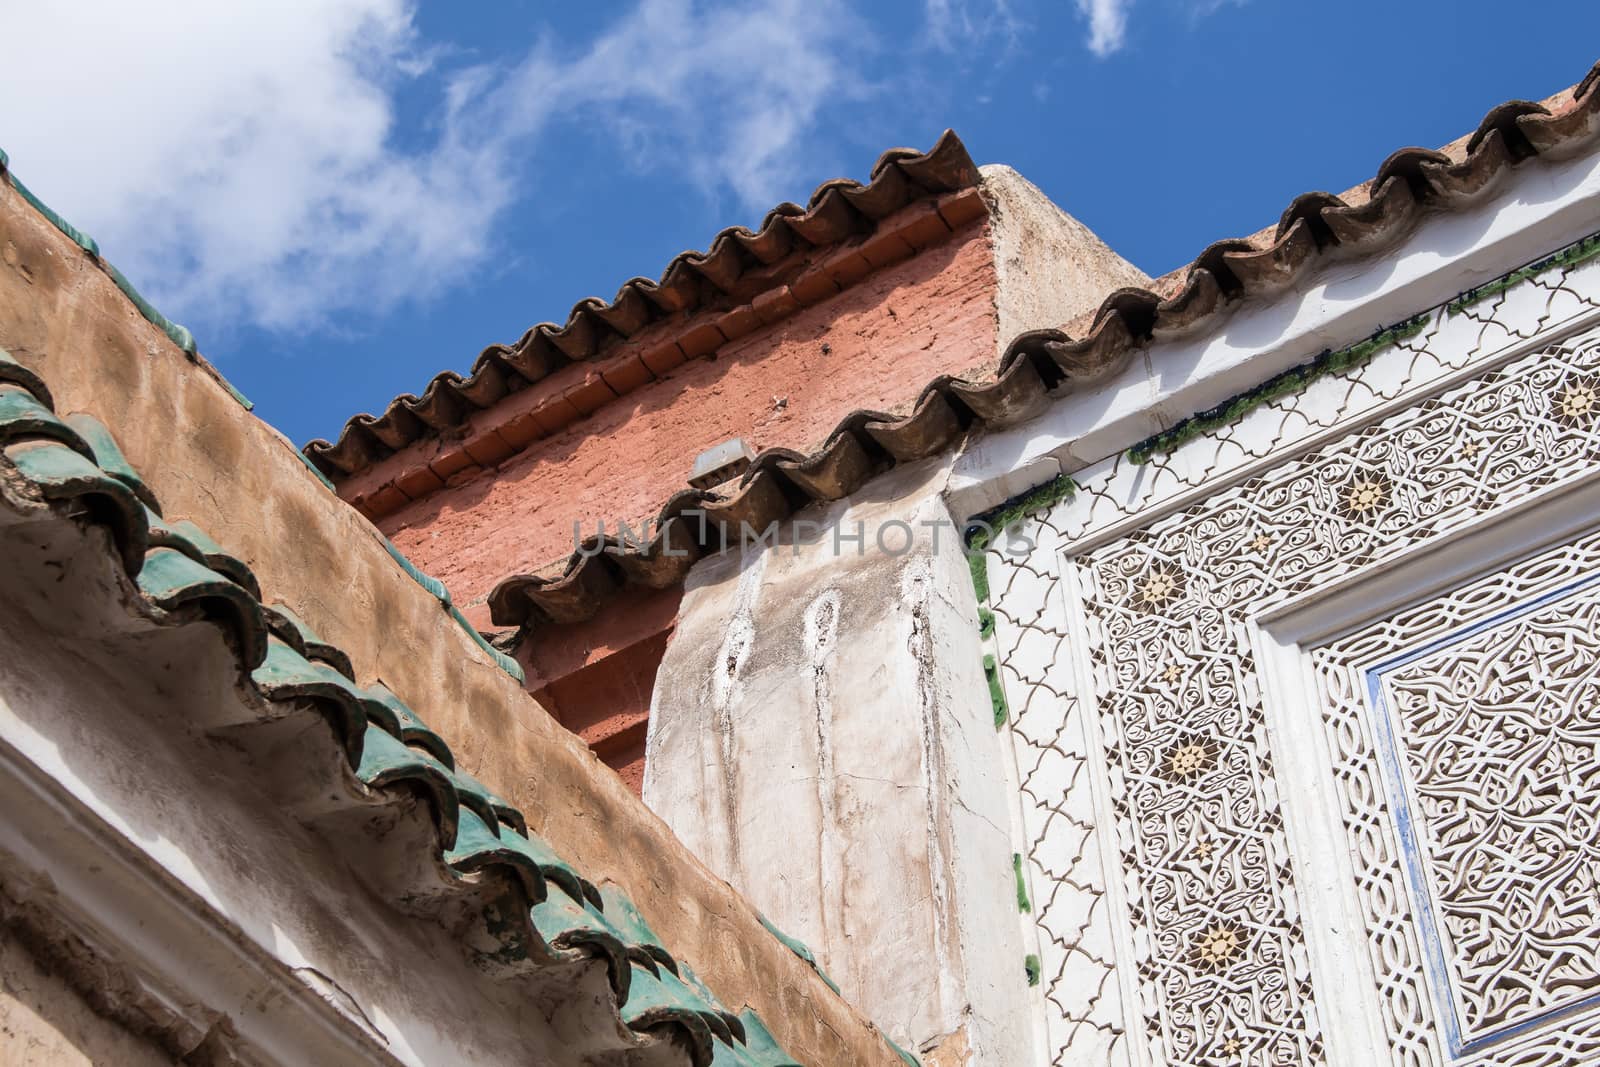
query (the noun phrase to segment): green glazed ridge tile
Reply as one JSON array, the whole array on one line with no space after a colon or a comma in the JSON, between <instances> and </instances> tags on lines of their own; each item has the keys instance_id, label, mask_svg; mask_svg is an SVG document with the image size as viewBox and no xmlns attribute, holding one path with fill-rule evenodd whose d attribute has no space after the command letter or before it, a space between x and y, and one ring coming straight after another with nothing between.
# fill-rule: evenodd
<instances>
[{"instance_id":1,"label":"green glazed ridge tile","mask_svg":"<svg viewBox=\"0 0 1600 1067\"><path fill-rule=\"evenodd\" d=\"M55 407L52 393L43 378L34 371L18 361L5 349L0 348L0 382L17 385L29 391L46 407L53 411Z\"/></svg>"},{"instance_id":2,"label":"green glazed ridge tile","mask_svg":"<svg viewBox=\"0 0 1600 1067\"><path fill-rule=\"evenodd\" d=\"M0 444L31 439L48 439L69 448L93 462L96 456L89 443L67 422L57 417L48 405L42 402L31 391L13 383L0 383Z\"/></svg>"},{"instance_id":3,"label":"green glazed ridge tile","mask_svg":"<svg viewBox=\"0 0 1600 1067\"><path fill-rule=\"evenodd\" d=\"M742 1021L735 1015L724 1010L713 993L687 965L683 965L671 973L705 1003L706 1008L702 1013L707 1023L720 1040L730 1044L736 1042L743 1044L745 1040L745 1030Z\"/></svg>"},{"instance_id":4,"label":"green glazed ridge tile","mask_svg":"<svg viewBox=\"0 0 1600 1067\"><path fill-rule=\"evenodd\" d=\"M488 798L491 807L501 825L525 836L529 833L525 816L518 808L485 786L473 776L465 776L478 787Z\"/></svg>"},{"instance_id":5,"label":"green glazed ridge tile","mask_svg":"<svg viewBox=\"0 0 1600 1067\"><path fill-rule=\"evenodd\" d=\"M598 955L607 965L609 981L620 1003L628 1001L634 982L634 970L630 965L622 939L602 917L586 909L564 892L555 892L548 895L531 909L532 921L541 938L554 949L565 951L577 951L586 955Z\"/></svg>"},{"instance_id":6,"label":"green glazed ridge tile","mask_svg":"<svg viewBox=\"0 0 1600 1067\"><path fill-rule=\"evenodd\" d=\"M582 904L585 896L584 880L572 866L559 856L551 846L541 837L523 832L502 832L500 839L533 859L548 882L558 887L575 902ZM611 919L607 916L608 925Z\"/></svg>"},{"instance_id":7,"label":"green glazed ridge tile","mask_svg":"<svg viewBox=\"0 0 1600 1067\"><path fill-rule=\"evenodd\" d=\"M446 862L460 873L473 874L495 866L508 867L522 881L530 903L537 903L545 899L548 894L545 877L535 856L526 846L529 842L515 835L497 836L474 810L463 805L460 810L457 836L454 845L446 854Z\"/></svg>"},{"instance_id":8,"label":"green glazed ridge tile","mask_svg":"<svg viewBox=\"0 0 1600 1067\"><path fill-rule=\"evenodd\" d=\"M721 1009L710 992L688 968L676 962L621 891L606 894L559 858L541 838L529 834L521 812L468 775L455 771L449 746L383 684L358 688L348 675L348 655L323 640L283 605L262 605L254 572L190 520L164 521L158 502L102 424L88 416L55 419L48 390L38 376L0 350L0 382L29 394L12 400L13 421L30 418L49 436L5 445L3 454L46 500L84 502L97 522L111 526L126 568L150 602L169 611L199 605L208 615L229 615L251 683L264 700L313 702L331 724L359 781L375 790L407 781L430 798L442 845L453 867L504 864L518 868L534 887L555 884L530 911L529 922L552 946L602 954L627 1023L639 1029L676 1024L696 1046L696 1062L771 1067L791 1064L752 1011L736 1015ZM407 565L410 573L450 608L443 586ZM609 905L634 936L633 951L604 912ZM752 1031L765 1036L765 1047L754 1051L744 1045ZM812 966L816 963L802 944L782 939ZM471 630L458 611L450 610L458 623Z\"/></svg>"},{"instance_id":9,"label":"green glazed ridge tile","mask_svg":"<svg viewBox=\"0 0 1600 1067\"><path fill-rule=\"evenodd\" d=\"M498 667L520 683L526 681L525 671L515 659L493 646L465 617L453 604L445 603L449 614L467 634L491 659Z\"/></svg>"},{"instance_id":10,"label":"green glazed ridge tile","mask_svg":"<svg viewBox=\"0 0 1600 1067\"><path fill-rule=\"evenodd\" d=\"M233 581L255 600L260 601L259 585L252 571L239 560L225 553L195 524L187 519L169 522L146 506L146 518L151 546L159 546L173 549Z\"/></svg>"},{"instance_id":11,"label":"green glazed ridge tile","mask_svg":"<svg viewBox=\"0 0 1600 1067\"><path fill-rule=\"evenodd\" d=\"M380 537L391 558L395 560L408 575L442 603L448 604L450 597L447 589L441 581L421 571L386 537Z\"/></svg>"},{"instance_id":12,"label":"green glazed ridge tile","mask_svg":"<svg viewBox=\"0 0 1600 1067\"><path fill-rule=\"evenodd\" d=\"M275 634L270 634L267 641L267 655L261 664L251 671L251 680L268 700L308 700L314 702L330 723L343 746L352 769L359 766L367 723L358 689L347 679L329 667L306 658Z\"/></svg>"},{"instance_id":13,"label":"green glazed ridge tile","mask_svg":"<svg viewBox=\"0 0 1600 1067\"><path fill-rule=\"evenodd\" d=\"M33 485L47 501L83 503L88 509L93 521L110 529L125 571L131 577L136 576L144 565L148 538L144 506L122 482L101 470L77 451L56 442L35 440L5 446L3 452L21 476Z\"/></svg>"},{"instance_id":14,"label":"green glazed ridge tile","mask_svg":"<svg viewBox=\"0 0 1600 1067\"><path fill-rule=\"evenodd\" d=\"M910 1067L921 1067L920 1061L914 1055L902 1048L896 1043L884 1035L883 1039L898 1056Z\"/></svg>"},{"instance_id":15,"label":"green glazed ridge tile","mask_svg":"<svg viewBox=\"0 0 1600 1067\"><path fill-rule=\"evenodd\" d=\"M807 963L829 988L836 994L840 994L840 988L822 969L810 949L802 942L783 933L763 914L757 910L758 919L764 927L793 953Z\"/></svg>"},{"instance_id":16,"label":"green glazed ridge tile","mask_svg":"<svg viewBox=\"0 0 1600 1067\"><path fill-rule=\"evenodd\" d=\"M348 655L340 648L323 639L288 606L280 602L263 605L271 623L273 632L292 646L306 658L324 663L348 679L354 681L354 670Z\"/></svg>"},{"instance_id":17,"label":"green glazed ridge tile","mask_svg":"<svg viewBox=\"0 0 1600 1067\"><path fill-rule=\"evenodd\" d=\"M187 519L180 519L166 524L174 533L183 538L200 552L206 564L243 587L257 600L262 599L259 583L250 567L237 557L227 552L198 525Z\"/></svg>"},{"instance_id":18,"label":"green glazed ridge tile","mask_svg":"<svg viewBox=\"0 0 1600 1067\"><path fill-rule=\"evenodd\" d=\"M75 227L40 200L4 163L0 163L0 172L3 172L14 190L49 222L82 249L98 261L99 257L98 244L91 236Z\"/></svg>"},{"instance_id":19,"label":"green glazed ridge tile","mask_svg":"<svg viewBox=\"0 0 1600 1067\"><path fill-rule=\"evenodd\" d=\"M720 1041L715 1044L711 1067L764 1067L763 1063L752 1055L742 1042L724 1043Z\"/></svg>"},{"instance_id":20,"label":"green glazed ridge tile","mask_svg":"<svg viewBox=\"0 0 1600 1067\"><path fill-rule=\"evenodd\" d=\"M797 1061L787 1055L754 1010L746 1008L738 1016L744 1025L746 1052L750 1059L761 1067L803 1067Z\"/></svg>"},{"instance_id":21,"label":"green glazed ridge tile","mask_svg":"<svg viewBox=\"0 0 1600 1067\"><path fill-rule=\"evenodd\" d=\"M356 769L357 777L370 788L379 789L400 782L410 782L425 791L432 801L436 824L440 832L441 846L447 852L456 846L461 815L455 790L445 775L441 773L437 764L423 758L375 724L369 722L363 741L360 761Z\"/></svg>"},{"instance_id":22,"label":"green glazed ridge tile","mask_svg":"<svg viewBox=\"0 0 1600 1067\"><path fill-rule=\"evenodd\" d=\"M646 971L638 970L633 975L632 989L622 1008L622 1017L630 1028L641 1031L661 1026L677 1026L690 1041L692 1062L699 1064L709 1064L715 1054L713 1033L701 1013L699 1000L686 986L669 976L658 978Z\"/></svg>"},{"instance_id":23,"label":"green glazed ridge tile","mask_svg":"<svg viewBox=\"0 0 1600 1067\"><path fill-rule=\"evenodd\" d=\"M487 832L496 837L500 837L500 822L493 794L472 776L463 771L459 767L449 772L451 780L461 799L462 806L475 812L484 823Z\"/></svg>"},{"instance_id":24,"label":"green glazed ridge tile","mask_svg":"<svg viewBox=\"0 0 1600 1067\"><path fill-rule=\"evenodd\" d=\"M647 923L629 896L620 886L609 885L599 888L607 917L629 941L643 948L661 965L682 976L681 967Z\"/></svg>"},{"instance_id":25,"label":"green glazed ridge tile","mask_svg":"<svg viewBox=\"0 0 1600 1067\"><path fill-rule=\"evenodd\" d=\"M454 756L448 745L440 735L428 728L423 720L380 681L361 689L363 705L370 715L376 709L385 722L394 721L396 735L406 744L423 750L451 771L455 768Z\"/></svg>"},{"instance_id":26,"label":"green glazed ridge tile","mask_svg":"<svg viewBox=\"0 0 1600 1067\"><path fill-rule=\"evenodd\" d=\"M298 449L291 448L295 455L325 488L337 495L337 489L335 485L322 470L315 465L308 456Z\"/></svg>"},{"instance_id":27,"label":"green glazed ridge tile","mask_svg":"<svg viewBox=\"0 0 1600 1067\"><path fill-rule=\"evenodd\" d=\"M86 413L74 413L66 416L65 420L88 444L92 451L92 457L101 468L124 483L156 514L162 514L162 509L154 493L123 454L110 430L98 419Z\"/></svg>"},{"instance_id":28,"label":"green glazed ridge tile","mask_svg":"<svg viewBox=\"0 0 1600 1067\"><path fill-rule=\"evenodd\" d=\"M165 611L173 612L192 607L198 608L206 617L225 622L234 636L240 658L247 668L260 665L266 656L268 630L258 602L234 582L174 548L158 546L150 548L136 582L146 598Z\"/></svg>"},{"instance_id":29,"label":"green glazed ridge tile","mask_svg":"<svg viewBox=\"0 0 1600 1067\"><path fill-rule=\"evenodd\" d=\"M114 283L147 320L165 333L174 344L188 355L193 356L197 350L192 333L185 327L167 318L145 299L120 270L100 256L97 250L93 253Z\"/></svg>"}]
</instances>

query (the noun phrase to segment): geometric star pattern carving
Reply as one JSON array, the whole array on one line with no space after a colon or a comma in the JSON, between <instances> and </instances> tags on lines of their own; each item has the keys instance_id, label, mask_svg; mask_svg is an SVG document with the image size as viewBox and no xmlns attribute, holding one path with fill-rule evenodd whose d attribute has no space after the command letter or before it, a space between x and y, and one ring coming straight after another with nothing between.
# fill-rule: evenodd
<instances>
[{"instance_id":1,"label":"geometric star pattern carving","mask_svg":"<svg viewBox=\"0 0 1600 1067\"><path fill-rule=\"evenodd\" d=\"M1137 469L1121 456L1079 473L1080 494L1030 519L1031 556L990 555L1002 677L1016 712L1012 728L1047 1010L1052 1064L1129 1063L1128 1031L1167 1062L1318 1063L1323 1052L1270 751L1265 740L1259 681L1241 625L1250 613L1448 531L1471 517L1515 501L1600 458L1600 423L1584 420L1587 382L1600 380L1600 335L1593 331L1510 359L1500 353L1599 307L1600 275L1592 265L1542 274L1458 315L1437 311L1426 329L1351 372L1331 377ZM1440 1063L1425 1006L1406 1005L1404 983L1389 983L1403 1018L1390 1021L1397 1062ZM1452 375L1458 380L1396 412L1393 398ZM1374 954L1394 948L1375 927ZM1092 692L1077 692L1080 674L1094 679Z\"/></svg>"}]
</instances>

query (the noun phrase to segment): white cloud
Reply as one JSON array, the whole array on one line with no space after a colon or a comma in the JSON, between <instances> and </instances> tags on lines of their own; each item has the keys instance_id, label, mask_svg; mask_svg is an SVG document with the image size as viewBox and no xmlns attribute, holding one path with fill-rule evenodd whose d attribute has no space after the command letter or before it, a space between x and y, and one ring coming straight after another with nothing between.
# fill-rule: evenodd
<instances>
[{"instance_id":1,"label":"white cloud","mask_svg":"<svg viewBox=\"0 0 1600 1067\"><path fill-rule=\"evenodd\" d=\"M713 7L684 0L643 0L635 10L573 60L559 59L542 47L494 82L477 103L506 136L527 136L558 115L601 124L632 164L647 168L667 163L709 189L727 187L746 208L766 209L782 196L796 194L788 181L805 139L825 108L868 91L852 72L852 58L862 53L869 39L866 27L836 0L770 0Z\"/></svg>"},{"instance_id":2,"label":"white cloud","mask_svg":"<svg viewBox=\"0 0 1600 1067\"><path fill-rule=\"evenodd\" d=\"M940 51L955 55L971 54L975 46L999 43L1003 55L1019 45L1025 22L1014 11L1011 0L924 0L923 37L926 43Z\"/></svg>"},{"instance_id":3,"label":"white cloud","mask_svg":"<svg viewBox=\"0 0 1600 1067\"><path fill-rule=\"evenodd\" d=\"M1096 55L1103 58L1121 49L1125 41L1128 9L1132 6L1132 0L1076 0L1079 11L1089 20L1088 48Z\"/></svg>"},{"instance_id":4,"label":"white cloud","mask_svg":"<svg viewBox=\"0 0 1600 1067\"><path fill-rule=\"evenodd\" d=\"M826 101L859 91L846 58L866 39L862 27L833 1L771 0L712 9L682 0L645 0L589 43L559 51L532 26L521 58L453 70L414 31L412 0L274 0L202 5L179 0L102 0L93 3L24 5L8 12L0 57L0 131L18 174L64 215L95 235L107 255L168 313L203 323L249 322L280 330L322 327L345 311L380 312L407 298L436 295L480 269L492 249L495 223L539 165L539 138L557 120L596 121L640 167L671 166L710 188L727 188L747 206L771 206ZM414 129L397 123L397 92L430 95L429 121Z\"/></svg>"}]
</instances>

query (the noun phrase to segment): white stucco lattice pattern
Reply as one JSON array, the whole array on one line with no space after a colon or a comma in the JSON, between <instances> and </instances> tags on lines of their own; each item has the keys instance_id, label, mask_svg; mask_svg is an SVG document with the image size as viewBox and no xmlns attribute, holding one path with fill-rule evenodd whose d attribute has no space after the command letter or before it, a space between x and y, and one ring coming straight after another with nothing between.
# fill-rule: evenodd
<instances>
[{"instance_id":1,"label":"white stucco lattice pattern","mask_svg":"<svg viewBox=\"0 0 1600 1067\"><path fill-rule=\"evenodd\" d=\"M1025 853L1033 891L1051 1064L1130 1063L1130 1029L1156 1062L1316 1062L1325 1051L1304 949L1256 670L1239 626L1265 605L1321 585L1559 481L1600 459L1600 426L1589 420L1582 401L1600 374L1600 341L1590 332L1556 344L1526 342L1571 331L1600 306L1594 266L1550 272L1457 314L1436 312L1423 332L1348 374L1332 377L1141 468L1117 457L1079 474L1080 495L1030 520L1031 554L991 556L1002 679L1011 703ZM1441 1063L1424 1020L1392 1025L1396 1062Z\"/></svg>"}]
</instances>

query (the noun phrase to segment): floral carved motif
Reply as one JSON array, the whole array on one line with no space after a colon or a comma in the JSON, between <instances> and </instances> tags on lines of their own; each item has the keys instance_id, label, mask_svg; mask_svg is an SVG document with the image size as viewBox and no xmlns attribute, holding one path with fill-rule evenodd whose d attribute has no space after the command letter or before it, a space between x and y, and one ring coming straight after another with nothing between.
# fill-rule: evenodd
<instances>
[{"instance_id":1,"label":"floral carved motif","mask_svg":"<svg viewBox=\"0 0 1600 1067\"><path fill-rule=\"evenodd\" d=\"M1493 626L1384 675L1384 695L1396 725L1426 877L1425 890L1438 916L1451 985L1457 991L1466 1039L1547 1013L1600 991L1600 740L1600 588L1592 586L1530 615Z\"/></svg>"},{"instance_id":2,"label":"floral carved motif","mask_svg":"<svg viewBox=\"0 0 1600 1067\"><path fill-rule=\"evenodd\" d=\"M1467 366L1476 351L1437 344L1481 314L1481 338L1515 329L1532 338L1558 306L1586 311L1597 305L1552 279L1526 283L1498 303L1437 326L1354 373L1329 415L1332 381L1303 417L1294 398L1253 414L1256 426L1283 419L1275 436L1249 426L1219 431L1141 473L1119 458L1081 476L1079 496L1038 519L1043 548L995 602L1001 641L1054 651L1056 666L1035 670L1003 656L1008 690L1025 692L1015 732L1030 830L1029 862L1050 884L1038 922L1063 962L1045 981L1070 1026L1051 1035L1053 1063L1120 1063L1114 1017L1103 1014L1120 969L1133 996L1117 1009L1158 1062L1316 1063L1325 1052L1281 807L1290 784L1277 780L1246 623L1259 613L1540 492L1600 462L1600 330L1495 362L1410 401L1297 451L1283 448L1228 483L1213 481L1237 438L1247 453L1319 419L1331 430L1364 404L1376 409L1406 381L1421 383ZM1368 942L1395 1063L1433 1065L1451 1061L1439 1042L1403 874L1363 712L1329 714L1328 727L1368 917ZM1576 965L1527 954L1526 973L1545 975L1542 993L1482 1000L1483 1026L1533 1013L1587 989ZM1509 1048L1484 1062L1553 1065L1600 1053L1595 1036L1576 1024L1547 1036L1539 1049ZM1120 885L1115 924L1131 927L1122 959L1111 960L1092 829L1103 839L1104 879ZM1502 304L1542 302L1544 319L1501 327ZM1091 974L1100 998L1075 1015L1069 988ZM1080 797L1095 766L1104 777L1093 814ZM1136 526L1125 521L1164 495L1177 503ZM1171 477L1214 490L1189 503ZM1093 942L1094 971L1075 961L1077 947ZM1361 695L1331 666L1328 686ZM1053 597L1069 605L1064 612L1031 608ZM1067 826L1072 844L1054 843Z\"/></svg>"}]
</instances>

